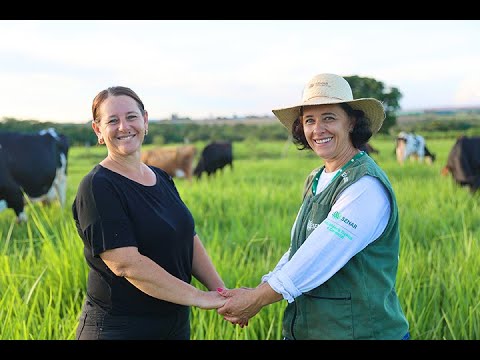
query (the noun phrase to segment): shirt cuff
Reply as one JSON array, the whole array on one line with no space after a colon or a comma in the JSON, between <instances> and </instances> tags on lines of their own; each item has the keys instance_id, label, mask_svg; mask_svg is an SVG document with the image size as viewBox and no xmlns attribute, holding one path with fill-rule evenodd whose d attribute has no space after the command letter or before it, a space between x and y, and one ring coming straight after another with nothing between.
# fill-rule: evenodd
<instances>
[{"instance_id":1,"label":"shirt cuff","mask_svg":"<svg viewBox=\"0 0 480 360\"><path fill-rule=\"evenodd\" d=\"M272 276L275 273L272 271L262 276L261 281L261 283L267 282Z\"/></svg>"},{"instance_id":2,"label":"shirt cuff","mask_svg":"<svg viewBox=\"0 0 480 360\"><path fill-rule=\"evenodd\" d=\"M297 288L288 276L287 276L280 271L271 276L267 281L274 291L281 294L289 303L293 302L295 298L302 294Z\"/></svg>"}]
</instances>

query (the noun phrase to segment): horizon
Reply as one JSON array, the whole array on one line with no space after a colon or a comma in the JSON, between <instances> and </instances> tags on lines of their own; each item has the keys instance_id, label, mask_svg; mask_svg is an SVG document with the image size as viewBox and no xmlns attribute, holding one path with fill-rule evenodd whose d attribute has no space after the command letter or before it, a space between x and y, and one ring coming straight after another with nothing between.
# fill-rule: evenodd
<instances>
[{"instance_id":1,"label":"horizon","mask_svg":"<svg viewBox=\"0 0 480 360\"><path fill-rule=\"evenodd\" d=\"M264 118L272 119L272 120L276 119L275 115L260 115L250 114L252 115L238 116L233 115L231 116L221 116L214 118L200 118L194 119L187 117L153 118L149 117L149 122L178 121L178 122L187 121L191 121L206 122L220 120L232 120L241 121L256 120ZM425 108L423 108L404 110L399 110L396 114L397 118L404 116L414 115L431 112L449 112L476 111L480 112L480 105L473 106L466 106ZM4 117L0 119L0 124L7 119L12 119L18 121L31 121L43 123L66 124L87 124L92 121L91 119L77 122L54 121L48 120L42 121L35 119L19 119L8 117Z\"/></svg>"}]
</instances>

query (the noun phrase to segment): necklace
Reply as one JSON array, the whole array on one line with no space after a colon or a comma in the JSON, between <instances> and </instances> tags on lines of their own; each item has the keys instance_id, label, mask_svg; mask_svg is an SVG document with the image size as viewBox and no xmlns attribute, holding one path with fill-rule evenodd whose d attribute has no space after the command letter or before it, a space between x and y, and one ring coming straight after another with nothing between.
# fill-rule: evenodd
<instances>
[{"instance_id":1,"label":"necklace","mask_svg":"<svg viewBox=\"0 0 480 360\"><path fill-rule=\"evenodd\" d=\"M329 183L333 182L336 178L342 174L347 167L348 167L365 154L364 150L359 152L349 160L344 166L339 169L335 175L331 180ZM319 179L321 174L323 170L323 168L318 171L318 172L315 176L315 177L312 184L312 191L313 195L316 195L316 191L318 184Z\"/></svg>"}]
</instances>

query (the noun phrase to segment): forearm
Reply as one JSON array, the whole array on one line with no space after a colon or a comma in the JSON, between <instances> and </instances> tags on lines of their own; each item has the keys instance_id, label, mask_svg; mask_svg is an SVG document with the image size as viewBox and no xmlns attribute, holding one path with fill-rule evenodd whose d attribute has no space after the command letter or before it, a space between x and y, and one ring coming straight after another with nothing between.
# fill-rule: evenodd
<instances>
[{"instance_id":1,"label":"forearm","mask_svg":"<svg viewBox=\"0 0 480 360\"><path fill-rule=\"evenodd\" d=\"M259 305L259 306L263 307L279 301L283 299L283 295L279 293L274 290L273 289L268 283L269 282L264 282L259 285L253 290L255 294L257 301L256 301Z\"/></svg>"},{"instance_id":2,"label":"forearm","mask_svg":"<svg viewBox=\"0 0 480 360\"><path fill-rule=\"evenodd\" d=\"M199 306L203 292L190 284L172 275L165 270L149 258L141 255L136 263L126 268L124 277L129 282L143 292L153 297L163 300L178 304L190 306Z\"/></svg>"},{"instance_id":3,"label":"forearm","mask_svg":"<svg viewBox=\"0 0 480 360\"><path fill-rule=\"evenodd\" d=\"M106 251L100 255L102 259L112 272L116 275L124 278L141 291L155 298L182 305L192 306L196 306L201 308L210 309L223 305L223 300L221 296L215 292L206 292L196 288L190 284L172 275L159 265L149 258L139 253L137 248L133 247L126 247Z\"/></svg>"},{"instance_id":4,"label":"forearm","mask_svg":"<svg viewBox=\"0 0 480 360\"><path fill-rule=\"evenodd\" d=\"M193 276L197 279L208 289L213 291L219 288L224 288L225 284L220 276L217 271L207 252L197 234L194 238L194 248L193 257L192 272Z\"/></svg>"}]
</instances>

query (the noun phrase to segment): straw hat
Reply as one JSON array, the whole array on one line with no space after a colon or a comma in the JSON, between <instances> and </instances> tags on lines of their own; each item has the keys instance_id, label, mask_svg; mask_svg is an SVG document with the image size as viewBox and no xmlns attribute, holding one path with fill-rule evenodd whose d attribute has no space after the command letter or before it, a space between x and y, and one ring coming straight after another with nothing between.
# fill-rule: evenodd
<instances>
[{"instance_id":1,"label":"straw hat","mask_svg":"<svg viewBox=\"0 0 480 360\"><path fill-rule=\"evenodd\" d=\"M304 89L301 103L290 107L271 110L274 114L286 128L290 131L293 123L299 116L301 107L311 105L317 105L346 103L350 105L353 109L362 110L370 121L371 130L374 134L380 129L385 118L385 113L383 105L379 100L372 98L364 98L354 99L350 85L343 77L333 74L324 73L314 76L307 84Z\"/></svg>"}]
</instances>

